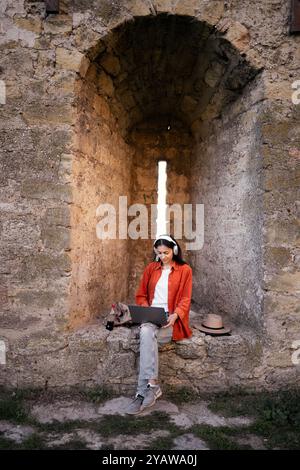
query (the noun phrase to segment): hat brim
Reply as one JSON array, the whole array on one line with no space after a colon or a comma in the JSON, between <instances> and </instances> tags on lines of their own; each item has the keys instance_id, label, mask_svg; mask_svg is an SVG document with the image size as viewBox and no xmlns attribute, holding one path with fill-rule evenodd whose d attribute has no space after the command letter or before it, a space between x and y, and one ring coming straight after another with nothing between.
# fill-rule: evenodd
<instances>
[{"instance_id":1,"label":"hat brim","mask_svg":"<svg viewBox=\"0 0 300 470\"><path fill-rule=\"evenodd\" d=\"M222 335L230 332L232 330L228 327L223 327L219 329L213 329L206 327L205 327L201 325L201 326L198 327L199 330L205 332L216 335Z\"/></svg>"}]
</instances>

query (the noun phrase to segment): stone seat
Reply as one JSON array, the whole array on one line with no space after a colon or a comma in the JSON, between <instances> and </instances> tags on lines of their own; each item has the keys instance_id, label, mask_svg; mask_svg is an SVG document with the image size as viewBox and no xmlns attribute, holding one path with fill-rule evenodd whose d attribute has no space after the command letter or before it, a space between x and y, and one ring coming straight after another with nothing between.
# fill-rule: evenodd
<instances>
[{"instance_id":1,"label":"stone seat","mask_svg":"<svg viewBox=\"0 0 300 470\"><path fill-rule=\"evenodd\" d=\"M224 390L234 386L238 386L246 380L251 387L251 381L257 378L262 372L259 367L260 363L259 359L261 350L259 340L249 332L232 331L230 336L213 337L202 332L191 322L193 334L191 338L169 343L159 348L159 357L160 379L162 384L185 386L204 391ZM101 321L78 330L70 335L68 341L70 354L75 355L74 360L79 366L82 361L87 362L90 357L88 368L79 368L89 375L86 379L95 383L105 385L121 393L133 393L137 379L139 356L139 327L117 327L110 331L106 330L104 325Z\"/></svg>"}]
</instances>

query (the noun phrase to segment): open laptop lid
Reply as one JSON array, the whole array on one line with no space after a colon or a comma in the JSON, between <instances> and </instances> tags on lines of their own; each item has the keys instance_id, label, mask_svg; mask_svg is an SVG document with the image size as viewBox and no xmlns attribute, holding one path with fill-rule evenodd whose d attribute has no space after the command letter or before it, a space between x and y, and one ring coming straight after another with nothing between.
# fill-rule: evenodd
<instances>
[{"instance_id":1,"label":"open laptop lid","mask_svg":"<svg viewBox=\"0 0 300 470\"><path fill-rule=\"evenodd\" d=\"M160 307L147 307L135 305L128 305L129 310L132 318L133 323L139 324L149 322L153 323L159 326L164 326L167 322L167 316L164 308Z\"/></svg>"}]
</instances>

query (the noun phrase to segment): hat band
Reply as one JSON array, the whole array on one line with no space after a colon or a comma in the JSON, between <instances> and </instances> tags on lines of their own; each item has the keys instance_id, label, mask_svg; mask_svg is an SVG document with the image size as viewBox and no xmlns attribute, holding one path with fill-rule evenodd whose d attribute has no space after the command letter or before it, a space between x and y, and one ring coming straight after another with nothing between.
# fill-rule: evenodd
<instances>
[{"instance_id":1,"label":"hat band","mask_svg":"<svg viewBox=\"0 0 300 470\"><path fill-rule=\"evenodd\" d=\"M206 328L212 329L213 330L217 330L224 329L224 327L215 328L211 327L208 326L203 323L201 323L202 326Z\"/></svg>"}]
</instances>

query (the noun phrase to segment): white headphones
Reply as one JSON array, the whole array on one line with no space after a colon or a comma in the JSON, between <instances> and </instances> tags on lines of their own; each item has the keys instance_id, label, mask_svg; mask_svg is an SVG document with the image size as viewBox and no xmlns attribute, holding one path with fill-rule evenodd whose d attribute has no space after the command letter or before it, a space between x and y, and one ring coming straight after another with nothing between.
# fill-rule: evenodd
<instances>
[{"instance_id":1,"label":"white headphones","mask_svg":"<svg viewBox=\"0 0 300 470\"><path fill-rule=\"evenodd\" d=\"M174 244L173 251L174 255L178 255L178 246L170 236L166 235L161 235L155 240L153 246L154 246L156 242L161 239L164 240L166 240ZM154 247L154 251L156 254L157 255L156 260L157 262L159 259L158 254L159 254L156 248Z\"/></svg>"}]
</instances>

